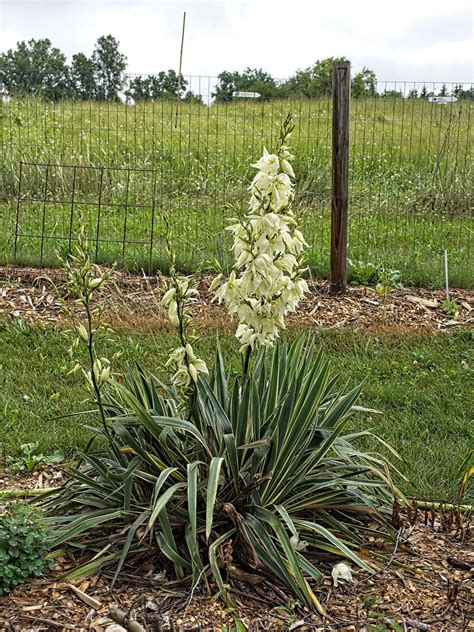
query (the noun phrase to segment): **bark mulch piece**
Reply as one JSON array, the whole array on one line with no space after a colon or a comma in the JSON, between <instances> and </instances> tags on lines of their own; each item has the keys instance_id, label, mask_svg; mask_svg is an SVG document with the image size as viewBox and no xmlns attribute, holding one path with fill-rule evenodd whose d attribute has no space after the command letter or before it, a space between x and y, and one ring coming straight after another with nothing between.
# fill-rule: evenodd
<instances>
[{"instance_id":1,"label":"bark mulch piece","mask_svg":"<svg viewBox=\"0 0 474 632\"><path fill-rule=\"evenodd\" d=\"M297 313L289 316L288 322L317 328L370 327L427 328L434 330L441 330L474 322L474 291L459 289L450 289L450 299L458 305L458 311L454 316L443 313L444 290L432 290L412 288L391 291L382 304L378 299L374 288L359 286L348 286L346 294L334 297L329 295L329 284L322 280L309 280L310 292L301 303ZM60 269L43 270L5 266L0 268L0 315L31 322L56 323L62 320L61 309L56 290L47 279L48 278L60 287L63 277ZM111 284L106 291L110 302L107 317L110 322L127 326L138 326L145 329L157 329L168 326L165 310L159 305L164 281L159 277L145 277L116 271L115 275L115 286ZM197 279L200 293L193 305L194 316L203 324L227 327L231 322L225 309L211 302L212 298L208 290L212 277L203 275Z\"/></svg>"}]
</instances>

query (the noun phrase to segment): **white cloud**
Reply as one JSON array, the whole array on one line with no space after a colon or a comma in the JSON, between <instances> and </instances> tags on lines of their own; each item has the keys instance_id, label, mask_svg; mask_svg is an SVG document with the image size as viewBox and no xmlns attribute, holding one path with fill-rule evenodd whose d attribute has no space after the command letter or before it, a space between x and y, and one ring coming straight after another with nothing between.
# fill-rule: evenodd
<instances>
[{"instance_id":1,"label":"white cloud","mask_svg":"<svg viewBox=\"0 0 474 632\"><path fill-rule=\"evenodd\" d=\"M48 37L69 56L80 49L89 55L98 36L111 33L121 42L121 50L128 56L130 72L143 73L178 67L182 11L187 10L187 19L183 69L185 74L215 75L223 69L242 69L247 66L264 68L276 77L286 77L298 68L304 68L319 58L343 55L351 59L355 71L365 65L374 69L381 80L470 81L472 76L472 9L466 0L399 0L394 3L382 3L378 0L342 1L336 7L330 3L314 0L258 0L242 2L238 0L177 1L169 0L2 0L1 39L3 49L13 46L20 39Z\"/></svg>"}]
</instances>

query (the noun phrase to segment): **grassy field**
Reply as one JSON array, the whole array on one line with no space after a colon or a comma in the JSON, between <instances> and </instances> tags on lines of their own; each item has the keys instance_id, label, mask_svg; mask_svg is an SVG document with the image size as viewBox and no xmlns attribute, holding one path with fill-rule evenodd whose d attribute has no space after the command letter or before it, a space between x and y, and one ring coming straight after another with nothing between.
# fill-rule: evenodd
<instances>
[{"instance_id":1,"label":"grassy field","mask_svg":"<svg viewBox=\"0 0 474 632\"><path fill-rule=\"evenodd\" d=\"M472 332L465 331L437 334L402 334L346 330L315 333L317 340L331 360L334 371L342 373L343 379L350 387L366 379L361 403L384 411L384 416L374 416L369 420L361 415L354 418L354 427L373 427L404 456L401 468L413 483L403 485L406 491L417 496L447 500L455 499L460 467L473 445L472 364ZM63 333L57 329L3 322L0 326L0 375L2 395L0 414L0 445L4 455L18 454L22 443L39 441L39 451L48 454L60 449L68 456L86 444L89 434L81 425L95 423L90 415L52 420L54 416L88 409L82 382L77 376L69 375L66 350L68 345ZM133 360L138 360L146 367L159 374L175 340L167 332L145 333L121 331L114 336L123 353L121 368ZM219 336L226 359L237 368L236 340L230 335L220 332ZM215 344L215 332L210 332L197 345L199 353L208 360L213 356Z\"/></svg>"},{"instance_id":2,"label":"grassy field","mask_svg":"<svg viewBox=\"0 0 474 632\"><path fill-rule=\"evenodd\" d=\"M296 155L297 191L296 203L310 247L308 262L315 274L327 274L329 252L331 109L329 100L243 102L211 106L183 103L176 122L175 105L165 101L142 104L67 102L53 104L31 99L2 104L1 130L2 152L0 206L0 262L16 261L27 264L54 263L54 251L67 249L74 234L78 207L85 212L90 237L97 240L97 259L120 262L132 269L164 267L162 212L169 213L175 226L176 242L181 268L191 270L229 265L228 239L223 230L235 212L233 205L245 204L251 164L259 155L263 145L274 147L280 125L290 108L294 114L295 127L292 143ZM378 99L353 100L351 114L351 154L350 259L363 265L369 262L400 270L405 284L443 285L443 249L449 250L451 282L459 286L472 286L471 263L473 181L470 149L474 135L471 124L472 104L469 100L444 106L419 100ZM52 167L24 164L20 173L20 163L52 163L96 168ZM125 165L138 170L111 169ZM20 186L20 205L15 199Z\"/></svg>"}]
</instances>

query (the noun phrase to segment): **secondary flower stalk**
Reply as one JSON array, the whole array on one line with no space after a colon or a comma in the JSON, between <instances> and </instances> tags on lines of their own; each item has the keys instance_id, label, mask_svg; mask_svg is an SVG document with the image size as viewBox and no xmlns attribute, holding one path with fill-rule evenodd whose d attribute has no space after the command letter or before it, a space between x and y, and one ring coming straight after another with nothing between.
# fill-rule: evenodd
<instances>
[{"instance_id":1,"label":"secondary flower stalk","mask_svg":"<svg viewBox=\"0 0 474 632\"><path fill-rule=\"evenodd\" d=\"M175 387L186 388L197 381L199 373L209 374L205 362L196 356L191 343L193 337L189 334L188 327L191 319L188 311L187 302L199 293L191 284L191 279L184 277L177 277L173 271L169 288L163 297L162 303L168 310L168 316L171 323L177 330L180 345L171 353L166 365L174 372L171 379Z\"/></svg>"}]
</instances>

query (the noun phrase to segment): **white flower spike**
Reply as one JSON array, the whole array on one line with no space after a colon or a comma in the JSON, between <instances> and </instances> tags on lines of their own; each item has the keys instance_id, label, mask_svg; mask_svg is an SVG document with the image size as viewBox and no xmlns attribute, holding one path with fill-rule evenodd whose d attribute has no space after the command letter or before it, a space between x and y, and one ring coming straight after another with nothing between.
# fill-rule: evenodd
<instances>
[{"instance_id":1,"label":"white flower spike","mask_svg":"<svg viewBox=\"0 0 474 632\"><path fill-rule=\"evenodd\" d=\"M302 264L306 243L291 210L291 202L294 195L293 184L294 172L290 162L294 158L286 145L291 133L291 121L289 116L282 129L280 147L277 154L271 154L264 148L262 158L252 165L258 170L249 188L251 195L249 204L250 212L228 228L234 237L233 250L236 262L228 280L217 289L215 297L218 302L224 302L230 313L239 319L236 336L241 341L241 351L258 346L273 346L281 331L285 328L284 317L289 313L295 311L301 298L308 289L306 282L302 277Z\"/></svg>"}]
</instances>

